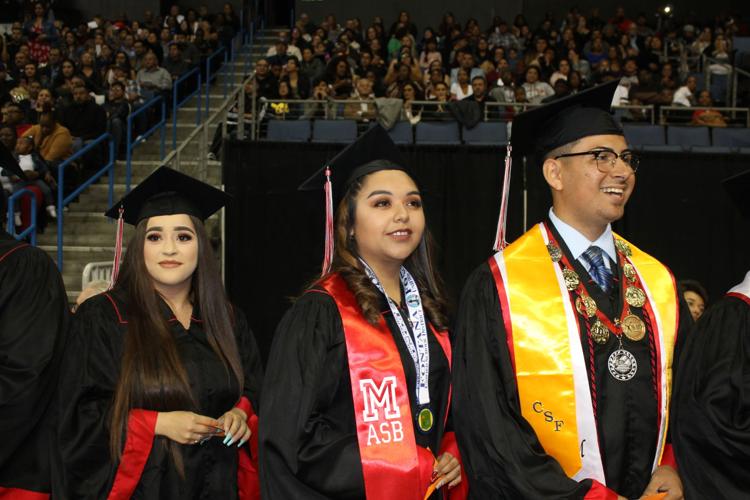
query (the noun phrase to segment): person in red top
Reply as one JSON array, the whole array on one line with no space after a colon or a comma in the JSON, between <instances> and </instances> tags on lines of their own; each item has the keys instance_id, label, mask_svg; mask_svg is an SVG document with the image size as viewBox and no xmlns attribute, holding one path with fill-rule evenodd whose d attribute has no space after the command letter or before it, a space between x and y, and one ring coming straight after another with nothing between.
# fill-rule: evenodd
<instances>
[{"instance_id":1,"label":"person in red top","mask_svg":"<svg viewBox=\"0 0 750 500\"><path fill-rule=\"evenodd\" d=\"M322 276L297 300L278 326L269 357L260 419L264 422L260 434L261 482L264 499L320 498L397 499L410 500L461 498L464 493L460 464L450 415L451 383L451 356L445 300L430 255L430 242L419 188L385 129L376 125L299 187L303 190L320 190L325 184L329 209L327 222L328 236ZM338 206L335 225L332 212L334 204Z\"/></svg>"}]
</instances>

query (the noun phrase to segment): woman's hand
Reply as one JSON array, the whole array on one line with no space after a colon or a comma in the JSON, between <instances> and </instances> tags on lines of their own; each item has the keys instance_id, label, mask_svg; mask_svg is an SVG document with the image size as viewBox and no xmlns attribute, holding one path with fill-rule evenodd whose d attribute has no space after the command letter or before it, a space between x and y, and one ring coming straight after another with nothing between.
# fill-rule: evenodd
<instances>
[{"instance_id":1,"label":"woman's hand","mask_svg":"<svg viewBox=\"0 0 750 500\"><path fill-rule=\"evenodd\" d=\"M239 448L250 439L252 433L247 424L247 414L238 408L233 408L218 419L224 431L225 437L223 444L230 446L236 442Z\"/></svg>"},{"instance_id":2,"label":"woman's hand","mask_svg":"<svg viewBox=\"0 0 750 500\"><path fill-rule=\"evenodd\" d=\"M447 452L440 456L434 470L434 474L437 476L443 476L437 486L438 489L447 484L449 488L451 488L459 484L462 480L460 462L451 454Z\"/></svg>"},{"instance_id":3,"label":"woman's hand","mask_svg":"<svg viewBox=\"0 0 750 500\"><path fill-rule=\"evenodd\" d=\"M199 415L195 413L186 411L174 411L172 412L159 412L157 419L155 431L156 435L164 436L180 444L196 444L203 440L211 437L220 432L223 427L219 421L210 417Z\"/></svg>"}]
</instances>

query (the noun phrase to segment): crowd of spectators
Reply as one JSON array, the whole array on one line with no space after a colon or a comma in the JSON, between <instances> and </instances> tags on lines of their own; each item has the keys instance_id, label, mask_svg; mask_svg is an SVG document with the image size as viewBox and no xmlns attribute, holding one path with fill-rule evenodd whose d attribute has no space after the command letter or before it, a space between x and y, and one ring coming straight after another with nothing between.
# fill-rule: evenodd
<instances>
[{"instance_id":1,"label":"crowd of spectators","mask_svg":"<svg viewBox=\"0 0 750 500\"><path fill-rule=\"evenodd\" d=\"M174 4L164 16L146 10L140 20L124 18L108 20L96 15L92 20L69 24L58 18L45 2L29 3L24 21L13 22L8 33L0 35L0 107L2 114L0 141L18 157L29 178L28 183L5 175L0 164L1 187L10 193L33 184L42 192L47 215L57 217L49 189L56 189L55 166L107 131L114 137L118 157L122 157L128 116L155 95L167 96L172 89L174 80L189 71L221 46L229 47L240 26L239 18L230 3L224 4L222 12L211 14L205 6L184 11ZM86 177L90 170L99 168L105 151L94 149L66 173L66 186ZM134 136L148 126L149 113L141 113L134 125Z\"/></svg>"},{"instance_id":2,"label":"crowd of spectators","mask_svg":"<svg viewBox=\"0 0 750 500\"><path fill-rule=\"evenodd\" d=\"M560 20L548 15L539 26L531 27L522 14L510 21L497 16L489 22L472 19L461 21L447 12L436 27L424 27L420 32L405 10L390 26L380 17L374 17L367 27L357 18L347 19L340 25L333 13L316 23L306 14L300 15L288 36L281 36L256 65L256 97L268 99L348 99L399 98L404 102L401 118L414 122L425 118L411 101L437 101L440 110L443 102L463 101L540 104L612 79L622 79L617 99L621 105L714 105L700 98L702 89L694 75L704 70L702 55L708 56L708 70L715 75L727 74L732 64L732 37L746 29L737 17L718 17L710 22L677 22L669 17L658 21L642 12L631 18L622 6L608 17L597 8L586 14L573 7ZM347 117L370 118L372 111L370 103L346 105L344 113ZM261 107L266 116L282 116L294 106L277 104ZM300 108L308 118L326 112L326 105L311 103Z\"/></svg>"}]
</instances>

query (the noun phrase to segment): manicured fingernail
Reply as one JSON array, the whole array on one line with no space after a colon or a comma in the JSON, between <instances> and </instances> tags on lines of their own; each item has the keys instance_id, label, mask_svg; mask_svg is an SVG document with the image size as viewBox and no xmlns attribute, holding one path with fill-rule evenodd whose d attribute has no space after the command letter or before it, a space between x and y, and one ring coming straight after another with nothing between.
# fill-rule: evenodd
<instances>
[{"instance_id":1,"label":"manicured fingernail","mask_svg":"<svg viewBox=\"0 0 750 500\"><path fill-rule=\"evenodd\" d=\"M231 433L227 433L227 434L224 440L223 439L223 444L227 445L228 447L230 443L231 445L231 440L232 436Z\"/></svg>"},{"instance_id":2,"label":"manicured fingernail","mask_svg":"<svg viewBox=\"0 0 750 500\"><path fill-rule=\"evenodd\" d=\"M436 489L440 489L444 484L444 481L442 480L437 484Z\"/></svg>"},{"instance_id":3,"label":"manicured fingernail","mask_svg":"<svg viewBox=\"0 0 750 500\"><path fill-rule=\"evenodd\" d=\"M238 448L242 446L246 441L245 439L244 439L240 441L238 445Z\"/></svg>"}]
</instances>

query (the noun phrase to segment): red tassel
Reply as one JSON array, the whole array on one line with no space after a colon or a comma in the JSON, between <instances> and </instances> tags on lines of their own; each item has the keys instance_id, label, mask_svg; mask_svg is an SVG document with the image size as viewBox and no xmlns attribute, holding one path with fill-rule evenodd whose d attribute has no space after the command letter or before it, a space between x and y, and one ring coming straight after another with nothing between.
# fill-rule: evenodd
<instances>
[{"instance_id":1,"label":"red tassel","mask_svg":"<svg viewBox=\"0 0 750 500\"><path fill-rule=\"evenodd\" d=\"M326 179L324 187L325 194L326 212L325 239L324 260L323 262L321 276L324 276L330 272L334 250L334 232L333 209L332 186L330 177L331 173L330 169L328 166L325 171Z\"/></svg>"},{"instance_id":2,"label":"red tassel","mask_svg":"<svg viewBox=\"0 0 750 500\"><path fill-rule=\"evenodd\" d=\"M113 266L110 283L108 289L112 289L116 283L119 273L122 251L123 233L124 227L123 214L124 210L121 206L119 209L119 214L117 222L117 229L115 247L114 253Z\"/></svg>"},{"instance_id":3,"label":"red tassel","mask_svg":"<svg viewBox=\"0 0 750 500\"><path fill-rule=\"evenodd\" d=\"M494 251L499 251L505 248L508 244L506 240L506 229L508 205L510 187L512 160L511 154L512 152L512 148L510 144L508 144L505 160L505 166L500 211L497 228L496 237L493 247Z\"/></svg>"}]
</instances>

